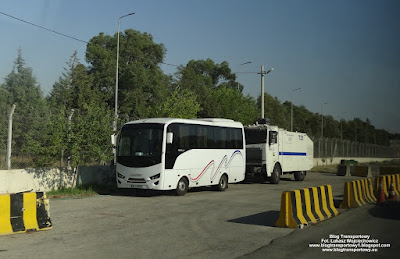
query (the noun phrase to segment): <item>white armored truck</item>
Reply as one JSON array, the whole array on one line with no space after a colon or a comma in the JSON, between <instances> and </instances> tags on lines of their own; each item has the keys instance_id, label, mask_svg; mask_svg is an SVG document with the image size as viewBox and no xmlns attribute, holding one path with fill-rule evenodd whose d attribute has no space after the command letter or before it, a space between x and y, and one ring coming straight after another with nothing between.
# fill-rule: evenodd
<instances>
[{"instance_id":1,"label":"white armored truck","mask_svg":"<svg viewBox=\"0 0 400 259\"><path fill-rule=\"evenodd\" d=\"M313 141L304 133L292 132L273 126L266 124L257 124L245 127L246 147L246 176L261 176L265 180L269 179L270 183L279 184L280 176L287 173L294 174L295 181L303 181L307 171L313 167Z\"/></svg>"}]
</instances>

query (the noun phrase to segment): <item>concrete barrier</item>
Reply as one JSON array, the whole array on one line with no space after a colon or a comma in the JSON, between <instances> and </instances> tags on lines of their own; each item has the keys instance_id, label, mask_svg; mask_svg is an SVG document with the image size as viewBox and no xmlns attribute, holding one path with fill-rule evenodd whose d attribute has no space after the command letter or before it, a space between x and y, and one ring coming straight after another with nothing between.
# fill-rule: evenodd
<instances>
[{"instance_id":1,"label":"concrete barrier","mask_svg":"<svg viewBox=\"0 0 400 259\"><path fill-rule=\"evenodd\" d=\"M26 193L6 194L0 195L0 235L5 235L15 233L21 233L34 230L35 231L52 229L52 225L49 214L49 201L43 192L36 192L34 193Z\"/></svg>"},{"instance_id":2,"label":"concrete barrier","mask_svg":"<svg viewBox=\"0 0 400 259\"><path fill-rule=\"evenodd\" d=\"M48 168L26 169L0 170L0 194L9 193L14 193L30 191L35 192L43 192L82 185L112 186L115 182L115 172L111 166L80 166L82 167L70 168Z\"/></svg>"},{"instance_id":3,"label":"concrete barrier","mask_svg":"<svg viewBox=\"0 0 400 259\"><path fill-rule=\"evenodd\" d=\"M0 170L0 193L16 193L29 191L38 192L44 192L52 190L56 190L65 187L73 187L76 179L76 172L75 168L39 168L35 169L22 169L4 170Z\"/></svg>"},{"instance_id":4,"label":"concrete barrier","mask_svg":"<svg viewBox=\"0 0 400 259\"><path fill-rule=\"evenodd\" d=\"M382 158L364 157L330 157L326 158L314 158L313 160L314 166L318 166L335 165L339 165L343 159L351 160L355 160L359 163L363 163L380 162L391 161L395 159L396 158Z\"/></svg>"},{"instance_id":5,"label":"concrete barrier","mask_svg":"<svg viewBox=\"0 0 400 259\"><path fill-rule=\"evenodd\" d=\"M337 176L351 176L350 173L350 166L344 165L340 165L336 168L338 168L337 172Z\"/></svg>"},{"instance_id":6,"label":"concrete barrier","mask_svg":"<svg viewBox=\"0 0 400 259\"><path fill-rule=\"evenodd\" d=\"M371 168L370 166L351 166L350 169L350 174L351 176L366 177L372 177Z\"/></svg>"},{"instance_id":7,"label":"concrete barrier","mask_svg":"<svg viewBox=\"0 0 400 259\"><path fill-rule=\"evenodd\" d=\"M344 195L342 203L340 204L340 208L354 208L362 206L368 203L375 203L376 199L373 193L373 188L371 178L365 178L367 179L358 180L345 183L344 188Z\"/></svg>"},{"instance_id":8,"label":"concrete barrier","mask_svg":"<svg viewBox=\"0 0 400 259\"><path fill-rule=\"evenodd\" d=\"M370 166L355 166L343 165L339 165L338 168L337 172L337 176L349 176L368 177L372 177L371 168Z\"/></svg>"},{"instance_id":9,"label":"concrete barrier","mask_svg":"<svg viewBox=\"0 0 400 259\"><path fill-rule=\"evenodd\" d=\"M274 226L281 227L295 228L299 227L327 219L339 214L334 205L331 185L321 186L283 192L281 198L281 207L280 216Z\"/></svg>"}]
</instances>

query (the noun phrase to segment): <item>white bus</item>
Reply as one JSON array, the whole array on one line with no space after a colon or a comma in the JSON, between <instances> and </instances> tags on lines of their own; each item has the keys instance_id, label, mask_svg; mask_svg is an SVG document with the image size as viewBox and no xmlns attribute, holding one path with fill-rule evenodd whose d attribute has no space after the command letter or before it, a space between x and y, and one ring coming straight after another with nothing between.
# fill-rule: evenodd
<instances>
[{"instance_id":1,"label":"white bus","mask_svg":"<svg viewBox=\"0 0 400 259\"><path fill-rule=\"evenodd\" d=\"M189 188L214 185L217 190L223 191L228 187L228 183L236 183L244 180L246 163L244 129L241 123L226 119L187 119L153 118L134 121L125 124L121 130L117 146L117 153L116 176L118 188L148 189L157 190L175 190L178 195L184 195Z\"/></svg>"}]
</instances>

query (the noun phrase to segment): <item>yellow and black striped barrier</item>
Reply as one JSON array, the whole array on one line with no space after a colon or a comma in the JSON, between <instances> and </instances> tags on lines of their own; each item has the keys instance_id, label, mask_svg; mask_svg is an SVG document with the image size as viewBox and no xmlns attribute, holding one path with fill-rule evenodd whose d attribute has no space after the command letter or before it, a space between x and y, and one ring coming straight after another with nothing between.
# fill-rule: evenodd
<instances>
[{"instance_id":1,"label":"yellow and black striped barrier","mask_svg":"<svg viewBox=\"0 0 400 259\"><path fill-rule=\"evenodd\" d=\"M400 174L392 174L390 175L383 175L375 177L374 193L376 197L377 197L379 190L380 183L382 183L382 184L386 198L390 197L389 196L389 192L391 187L392 182L393 183L394 191L398 197L400 194Z\"/></svg>"},{"instance_id":2,"label":"yellow and black striped barrier","mask_svg":"<svg viewBox=\"0 0 400 259\"><path fill-rule=\"evenodd\" d=\"M4 194L0 195L0 235L3 235L15 233L21 233L33 230L37 231L50 229L52 225L49 215L49 201L43 192L34 192L30 193Z\"/></svg>"},{"instance_id":3,"label":"yellow and black striped barrier","mask_svg":"<svg viewBox=\"0 0 400 259\"><path fill-rule=\"evenodd\" d=\"M370 178L359 180L354 181L346 182L344 186L344 193L343 200L339 207L344 209L345 208L354 208L362 206L368 203L376 203L376 198L373 192L372 182Z\"/></svg>"},{"instance_id":4,"label":"yellow and black striped barrier","mask_svg":"<svg viewBox=\"0 0 400 259\"><path fill-rule=\"evenodd\" d=\"M334 206L332 191L332 189L330 185L321 186L308 188L283 192L281 200L281 207L280 216L274 226L283 227L295 228L312 223L315 223L332 217L338 215L338 212Z\"/></svg>"}]
</instances>

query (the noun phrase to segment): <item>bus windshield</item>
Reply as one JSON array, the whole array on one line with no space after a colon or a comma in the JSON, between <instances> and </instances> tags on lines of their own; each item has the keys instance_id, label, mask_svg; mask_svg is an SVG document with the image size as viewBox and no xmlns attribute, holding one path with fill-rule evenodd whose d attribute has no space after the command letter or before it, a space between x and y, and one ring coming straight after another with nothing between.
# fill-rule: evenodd
<instances>
[{"instance_id":1,"label":"bus windshield","mask_svg":"<svg viewBox=\"0 0 400 259\"><path fill-rule=\"evenodd\" d=\"M128 167L147 167L161 163L161 156L163 133L163 124L149 124L128 124L124 125L121 131L117 149L117 162Z\"/></svg>"}]
</instances>

